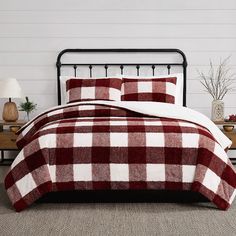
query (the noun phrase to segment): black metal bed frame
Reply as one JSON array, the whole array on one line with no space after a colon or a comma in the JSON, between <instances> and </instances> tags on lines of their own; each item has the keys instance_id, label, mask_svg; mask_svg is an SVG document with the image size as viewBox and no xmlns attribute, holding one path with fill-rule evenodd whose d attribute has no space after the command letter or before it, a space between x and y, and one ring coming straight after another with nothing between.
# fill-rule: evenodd
<instances>
[{"instance_id":1,"label":"black metal bed frame","mask_svg":"<svg viewBox=\"0 0 236 236\"><path fill-rule=\"evenodd\" d=\"M185 54L181 50L177 49L65 49L58 54L56 65L57 69L57 81L58 101L58 105L61 105L61 91L60 84L61 68L65 66L73 67L74 71L74 76L77 76L78 66L88 66L90 77L92 77L93 70L93 66L103 66L105 71L104 75L107 77L108 71L109 66L119 66L120 68L121 74L123 74L123 70L125 66L135 66L137 71L137 76L139 76L139 71L141 66L150 66L152 69L152 75L155 76L155 70L157 66L167 66L168 75L171 71L171 66L181 66L183 69L183 106L186 106L186 87L187 65L187 60ZM107 64L93 63L89 64L85 63L62 63L61 60L62 56L67 53L104 53L109 53L115 52L120 53L172 53L176 53L181 55L183 60L182 62L176 63L171 62L169 63L154 63L156 62L150 63L105 63Z\"/></svg>"}]
</instances>

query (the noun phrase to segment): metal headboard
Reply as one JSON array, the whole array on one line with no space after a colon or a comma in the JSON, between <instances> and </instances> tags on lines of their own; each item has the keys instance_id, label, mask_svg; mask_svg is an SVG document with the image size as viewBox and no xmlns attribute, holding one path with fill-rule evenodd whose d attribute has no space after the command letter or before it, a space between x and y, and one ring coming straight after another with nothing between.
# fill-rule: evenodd
<instances>
[{"instance_id":1,"label":"metal headboard","mask_svg":"<svg viewBox=\"0 0 236 236\"><path fill-rule=\"evenodd\" d=\"M58 101L58 105L61 105L61 91L60 84L61 68L65 66L73 67L74 71L74 76L78 75L77 74L77 66L88 66L90 77L92 77L93 66L103 66L105 71L105 76L107 76L108 66L119 66L122 75L123 73L124 66L135 66L137 71L137 75L139 75L139 71L141 66L151 66L152 70L152 74L154 77L155 73L156 66L166 66L169 74L171 70L171 66L181 66L183 70L183 106L186 106L186 76L187 62L185 54L181 50L177 49L65 49L58 54L56 65L57 67L57 81ZM106 63L101 64L95 63L89 64L85 63L62 63L61 58L64 54L71 53L104 53L109 53L115 52L124 53L149 53L147 52L154 53L176 53L182 55L182 62L176 63L154 63L156 62L150 63Z\"/></svg>"}]
</instances>

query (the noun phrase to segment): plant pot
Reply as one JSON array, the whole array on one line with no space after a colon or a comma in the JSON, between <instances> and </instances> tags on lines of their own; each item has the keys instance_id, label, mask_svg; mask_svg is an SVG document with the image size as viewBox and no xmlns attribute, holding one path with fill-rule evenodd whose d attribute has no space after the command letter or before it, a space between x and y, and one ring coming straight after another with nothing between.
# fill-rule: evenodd
<instances>
[{"instance_id":1,"label":"plant pot","mask_svg":"<svg viewBox=\"0 0 236 236\"><path fill-rule=\"evenodd\" d=\"M221 100L213 100L212 102L212 106L211 119L214 121L223 121L224 119L224 102Z\"/></svg>"}]
</instances>

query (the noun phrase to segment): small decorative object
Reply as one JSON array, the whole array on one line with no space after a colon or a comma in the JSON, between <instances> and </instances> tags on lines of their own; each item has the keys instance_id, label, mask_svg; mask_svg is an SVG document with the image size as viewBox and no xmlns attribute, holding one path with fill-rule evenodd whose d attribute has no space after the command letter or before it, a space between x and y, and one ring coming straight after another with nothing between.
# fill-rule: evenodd
<instances>
[{"instance_id":1,"label":"small decorative object","mask_svg":"<svg viewBox=\"0 0 236 236\"><path fill-rule=\"evenodd\" d=\"M232 132L234 128L234 125L223 125L223 128L225 132Z\"/></svg>"},{"instance_id":2,"label":"small decorative object","mask_svg":"<svg viewBox=\"0 0 236 236\"><path fill-rule=\"evenodd\" d=\"M229 119L228 120L232 122L236 122L236 114L231 114L233 115L229 115Z\"/></svg>"},{"instance_id":3,"label":"small decorative object","mask_svg":"<svg viewBox=\"0 0 236 236\"><path fill-rule=\"evenodd\" d=\"M15 78L10 78L0 81L0 98L7 98L10 100L4 104L3 112L2 116L3 120L7 121L8 122L14 122L18 120L19 114L18 116L18 111L16 105L11 99L14 98L22 98L22 91L19 84Z\"/></svg>"},{"instance_id":4,"label":"small decorative object","mask_svg":"<svg viewBox=\"0 0 236 236\"><path fill-rule=\"evenodd\" d=\"M29 116L31 112L34 112L32 111L36 110L37 104L33 103L34 102L29 101L28 97L26 97L26 102L23 102L21 103L19 108L21 108L18 110L23 111L25 111L27 115L27 119L28 121L30 120Z\"/></svg>"},{"instance_id":5,"label":"small decorative object","mask_svg":"<svg viewBox=\"0 0 236 236\"><path fill-rule=\"evenodd\" d=\"M212 106L212 117L211 117L213 121L223 121L224 119L224 104L223 99L224 97L227 93L228 92L233 89L232 84L235 74L231 73L231 68L227 65L229 58L228 56L227 58L222 61L216 70L214 69L212 61L210 61L210 69L208 75L203 74L205 73L199 72L199 74L202 79L201 83L205 88L208 93L213 97Z\"/></svg>"},{"instance_id":6,"label":"small decorative object","mask_svg":"<svg viewBox=\"0 0 236 236\"><path fill-rule=\"evenodd\" d=\"M224 120L225 122L229 122L229 116L225 116Z\"/></svg>"},{"instance_id":7,"label":"small decorative object","mask_svg":"<svg viewBox=\"0 0 236 236\"><path fill-rule=\"evenodd\" d=\"M16 126L18 125L14 126L10 126L9 128L11 132L15 133L22 127L20 126Z\"/></svg>"}]
</instances>

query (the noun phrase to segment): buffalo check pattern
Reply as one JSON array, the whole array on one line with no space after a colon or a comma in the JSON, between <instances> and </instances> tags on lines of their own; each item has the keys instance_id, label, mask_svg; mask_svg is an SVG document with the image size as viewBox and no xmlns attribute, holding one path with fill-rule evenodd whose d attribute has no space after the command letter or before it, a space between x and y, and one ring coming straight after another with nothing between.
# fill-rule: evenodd
<instances>
[{"instance_id":1,"label":"buffalo check pattern","mask_svg":"<svg viewBox=\"0 0 236 236\"><path fill-rule=\"evenodd\" d=\"M189 190L201 193L211 201L220 209L227 210L235 197L236 177L235 170L224 151L208 130L203 127L193 123L181 120L146 116L128 110L107 105L80 104L78 103L52 109L42 114L30 122L22 129L17 141L18 146L23 148L13 163L5 179L5 187L8 195L16 211L21 211L30 205L47 192L69 190L123 189L154 189Z\"/></svg>"},{"instance_id":2,"label":"buffalo check pattern","mask_svg":"<svg viewBox=\"0 0 236 236\"><path fill-rule=\"evenodd\" d=\"M72 78L66 81L66 89L69 103L78 101L99 100L103 100L120 101L121 95L121 91L122 79L120 78L104 78L94 79L88 78L82 79L76 78Z\"/></svg>"},{"instance_id":3,"label":"buffalo check pattern","mask_svg":"<svg viewBox=\"0 0 236 236\"><path fill-rule=\"evenodd\" d=\"M123 78L122 90L121 99L123 101L151 101L169 103L175 103L176 90L176 86L177 78L175 77L170 77L168 78L143 78L145 79L139 78L138 79L132 78Z\"/></svg>"}]
</instances>

